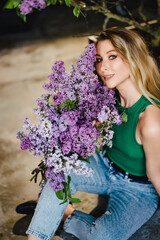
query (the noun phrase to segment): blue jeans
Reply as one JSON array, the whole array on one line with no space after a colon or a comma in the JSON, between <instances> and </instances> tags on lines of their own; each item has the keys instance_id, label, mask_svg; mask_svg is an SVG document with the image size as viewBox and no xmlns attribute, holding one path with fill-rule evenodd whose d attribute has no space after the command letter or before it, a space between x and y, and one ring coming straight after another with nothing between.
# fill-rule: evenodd
<instances>
[{"instance_id":1,"label":"blue jeans","mask_svg":"<svg viewBox=\"0 0 160 240\"><path fill-rule=\"evenodd\" d=\"M71 175L71 193L74 194L78 191L82 191L91 193L108 195L109 197L106 211L98 219L90 215L80 211L74 211L66 220L64 224L64 230L75 235L75 236L81 240L126 240L152 216L156 210L158 205L158 194L150 181L146 182L138 182L131 179L114 170L104 152L99 153L101 154L96 154L90 157L90 166L94 170L94 174L92 177L78 176L73 173ZM44 240L50 240L53 236L59 225L63 216L68 203L59 206L60 201L47 183L43 190L39 200L33 217L29 227L26 233L34 235Z\"/></svg>"}]
</instances>

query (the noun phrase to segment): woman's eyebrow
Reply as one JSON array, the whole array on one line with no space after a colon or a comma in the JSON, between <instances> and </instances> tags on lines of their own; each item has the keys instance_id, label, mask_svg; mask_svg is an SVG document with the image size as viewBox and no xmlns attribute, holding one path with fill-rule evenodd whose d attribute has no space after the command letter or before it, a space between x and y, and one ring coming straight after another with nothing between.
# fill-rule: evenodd
<instances>
[{"instance_id":1,"label":"woman's eyebrow","mask_svg":"<svg viewBox=\"0 0 160 240\"><path fill-rule=\"evenodd\" d=\"M110 50L105 53L107 54L111 52L116 52L116 50ZM96 54L96 55L97 56L102 56L97 53Z\"/></svg>"},{"instance_id":2,"label":"woman's eyebrow","mask_svg":"<svg viewBox=\"0 0 160 240\"><path fill-rule=\"evenodd\" d=\"M112 49L114 50L110 50L105 53L107 54L113 51L114 52L116 52L116 50Z\"/></svg>"}]
</instances>

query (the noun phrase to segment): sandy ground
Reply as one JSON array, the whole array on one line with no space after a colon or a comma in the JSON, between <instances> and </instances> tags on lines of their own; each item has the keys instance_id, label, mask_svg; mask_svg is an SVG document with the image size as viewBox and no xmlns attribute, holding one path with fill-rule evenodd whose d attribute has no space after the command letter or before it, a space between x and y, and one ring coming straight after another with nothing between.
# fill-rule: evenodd
<instances>
[{"instance_id":1,"label":"sandy ground","mask_svg":"<svg viewBox=\"0 0 160 240\"><path fill-rule=\"evenodd\" d=\"M35 101L44 91L42 84L48 81L47 76L51 71L51 67L56 60L64 60L68 72L71 63L75 61L84 48L88 44L87 38L76 38L68 37L68 38L30 43L23 44L12 49L3 49L0 53L0 240L22 240L27 238L23 236L14 235L13 230L17 221L21 221L26 224L29 219L24 215L17 214L15 210L16 206L21 203L29 200L36 199L39 191L39 185L29 181L32 169L39 163L40 159L33 158L30 153L21 151L19 147L19 142L16 138L16 132L22 129L23 121L26 116L35 122L36 119L32 110L36 105ZM97 202L97 196L95 195L81 193L77 193L77 197L81 198L82 203L75 205L77 209L89 212L93 209ZM18 224L19 234L21 234L21 228ZM60 238L54 237L55 240Z\"/></svg>"}]
</instances>

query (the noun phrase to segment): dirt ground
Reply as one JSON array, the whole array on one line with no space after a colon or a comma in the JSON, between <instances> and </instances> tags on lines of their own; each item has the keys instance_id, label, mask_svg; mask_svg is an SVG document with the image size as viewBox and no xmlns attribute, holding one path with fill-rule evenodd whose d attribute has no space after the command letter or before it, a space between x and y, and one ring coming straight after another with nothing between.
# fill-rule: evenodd
<instances>
[{"instance_id":1,"label":"dirt ground","mask_svg":"<svg viewBox=\"0 0 160 240\"><path fill-rule=\"evenodd\" d=\"M51 71L51 67L56 60L63 60L68 71L71 63L75 61L88 42L87 38L75 38L70 37L61 39L35 42L29 42L11 49L3 49L0 53L0 240L25 240L23 228L27 227L30 217L28 216L17 214L15 210L16 206L21 203L30 200L36 199L39 191L39 185L29 181L32 169L39 163L40 159L37 159L27 152L21 151L19 147L19 140L16 139L16 133L18 130L22 130L23 121L26 116L35 122L36 119L32 110L36 105L36 100L44 91L42 84L48 81L47 76ZM97 195L78 193L75 195L82 200L82 203L73 205L78 209L89 213L97 203ZM60 238L54 237L55 240Z\"/></svg>"}]
</instances>

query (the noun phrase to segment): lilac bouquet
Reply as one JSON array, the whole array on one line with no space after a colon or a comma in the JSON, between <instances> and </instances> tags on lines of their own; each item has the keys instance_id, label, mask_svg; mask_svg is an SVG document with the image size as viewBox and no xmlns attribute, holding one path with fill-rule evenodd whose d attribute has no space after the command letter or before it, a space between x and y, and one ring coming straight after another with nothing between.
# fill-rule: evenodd
<instances>
[{"instance_id":1,"label":"lilac bouquet","mask_svg":"<svg viewBox=\"0 0 160 240\"><path fill-rule=\"evenodd\" d=\"M71 71L68 75L65 70L63 61L56 61L52 68L52 72L48 77L50 81L42 86L48 92L40 97L37 101L38 107L33 110L39 117L38 125L32 124L28 118L25 119L23 129L17 133L17 138L21 141L20 145L22 150L28 150L36 157L41 157L42 159L38 167L33 170L33 179L37 181L37 176L40 172L43 180L49 179L49 183L51 187L56 193L57 197L64 201L62 203L67 201L74 202L78 202L79 200L71 197L70 188L70 183L71 179L70 175L71 171L78 175L92 176L93 170L89 167L89 155L99 151L99 148L105 144L112 148L112 139L113 137L112 124L121 124L122 118L115 107L115 102L114 91L106 88L99 79L95 72L94 64L96 60L95 56L96 49L94 44L90 44L78 59L75 65L71 65Z\"/></svg>"}]
</instances>

